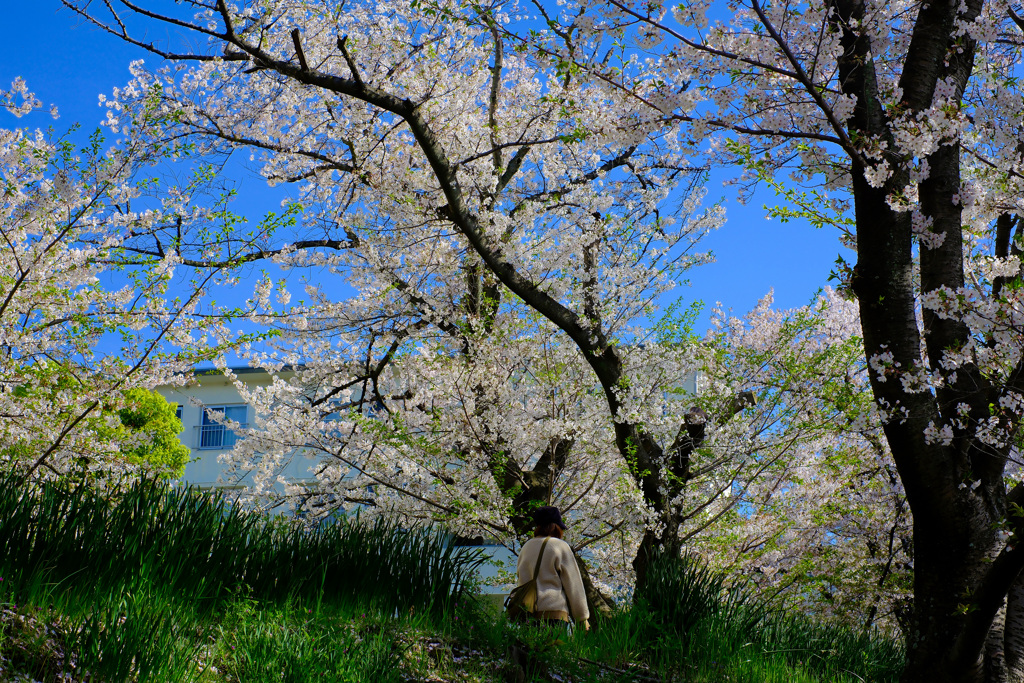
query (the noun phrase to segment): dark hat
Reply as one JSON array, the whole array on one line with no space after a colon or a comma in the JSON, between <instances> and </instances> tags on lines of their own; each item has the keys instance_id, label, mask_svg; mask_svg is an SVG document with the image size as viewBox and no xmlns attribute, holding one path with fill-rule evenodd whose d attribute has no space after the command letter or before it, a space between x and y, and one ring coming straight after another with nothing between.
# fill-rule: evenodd
<instances>
[{"instance_id":1,"label":"dark hat","mask_svg":"<svg viewBox=\"0 0 1024 683\"><path fill-rule=\"evenodd\" d=\"M536 527L542 527L548 524L553 523L565 531L566 527L562 519L561 514L558 508L553 506L543 506L536 509L533 513L533 518Z\"/></svg>"}]
</instances>

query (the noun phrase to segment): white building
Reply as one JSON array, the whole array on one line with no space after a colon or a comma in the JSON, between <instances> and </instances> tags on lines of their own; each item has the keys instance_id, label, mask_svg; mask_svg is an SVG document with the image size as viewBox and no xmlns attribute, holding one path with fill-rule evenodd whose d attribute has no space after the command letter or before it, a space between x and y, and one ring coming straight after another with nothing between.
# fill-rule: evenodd
<instances>
[{"instance_id":1,"label":"white building","mask_svg":"<svg viewBox=\"0 0 1024 683\"><path fill-rule=\"evenodd\" d=\"M239 482L225 482L221 480L224 469L217 457L234 447L236 434L211 416L216 412L246 428L252 418L252 408L245 403L232 381L216 370L199 370L185 386L159 386L155 390L168 401L177 404L177 414L183 425L179 438L191 451L190 460L185 469L183 482L203 488L236 488ZM230 369L246 386L268 386L273 379L265 370L247 367ZM297 457L280 473L290 481L300 482L312 479L308 469L312 463L311 459ZM293 375L292 371L284 370L277 375L286 380Z\"/></svg>"}]
</instances>

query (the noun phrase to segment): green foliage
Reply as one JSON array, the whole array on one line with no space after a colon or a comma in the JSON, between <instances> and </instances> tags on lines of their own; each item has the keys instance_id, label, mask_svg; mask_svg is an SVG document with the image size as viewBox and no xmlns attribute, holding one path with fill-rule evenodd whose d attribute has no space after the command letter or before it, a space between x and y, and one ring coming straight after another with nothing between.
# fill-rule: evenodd
<instances>
[{"instance_id":1,"label":"green foliage","mask_svg":"<svg viewBox=\"0 0 1024 683\"><path fill-rule=\"evenodd\" d=\"M116 412L121 424L111 430L110 438L121 444L121 453L133 464L145 466L170 478L180 478L184 473L185 466L189 460L190 450L178 440L183 425L176 415L176 404L170 403L158 393L139 388L129 390L124 394L125 406Z\"/></svg>"},{"instance_id":2,"label":"green foliage","mask_svg":"<svg viewBox=\"0 0 1024 683\"><path fill-rule=\"evenodd\" d=\"M510 623L488 611L466 609L447 621L448 634L457 642L490 653L502 662L495 667L501 677L483 680L515 680L517 667L529 669L532 675L557 672L563 681L680 681L706 683L861 683L865 681L895 683L899 678L904 658L902 646L877 634L859 632L846 627L819 623L805 615L789 614L766 602L751 586L718 573L692 557L657 556L651 564L646 593L631 605L597 621L593 630L567 636L564 631Z\"/></svg>"},{"instance_id":3,"label":"green foliage","mask_svg":"<svg viewBox=\"0 0 1024 683\"><path fill-rule=\"evenodd\" d=\"M169 403L157 393L140 388L131 388L95 404L81 425L91 434L89 449L78 452L78 465L83 472L93 460L100 458L121 458L166 478L181 478L191 452L178 439L182 426L175 414L176 405ZM50 362L24 365L12 394L25 404L27 410L51 410L46 418L57 424L67 424L89 406L77 404L62 413L52 411L52 406L60 403L55 400L59 395L81 393L92 380L87 370L67 364ZM29 441L23 438L7 443L0 452L15 463L29 461L43 453L51 445L54 435L46 430L41 430Z\"/></svg>"},{"instance_id":4,"label":"green foliage","mask_svg":"<svg viewBox=\"0 0 1024 683\"><path fill-rule=\"evenodd\" d=\"M787 203L773 207L765 206L769 217L778 218L784 223L794 218L806 220L815 228L832 227L839 229L847 239L851 239L855 220L849 216L849 209L844 203L836 200L821 190L813 189L806 191L795 189L792 183L783 183L775 177L769 160L755 157L749 144L732 140L727 142L727 149L737 156L741 166L756 175L758 181L766 184ZM798 150L806 147L798 144Z\"/></svg>"},{"instance_id":5,"label":"green foliage","mask_svg":"<svg viewBox=\"0 0 1024 683\"><path fill-rule=\"evenodd\" d=\"M151 683L309 681L397 682L406 648L399 635L428 623L426 617L395 618L363 605L305 605L290 601L281 607L241 596L231 596L213 612L201 606L203 596L182 594L144 581L123 585L117 593L86 598L80 594L66 595L57 609L16 605L0 591L0 680L41 681L45 683L126 682Z\"/></svg>"},{"instance_id":6,"label":"green foliage","mask_svg":"<svg viewBox=\"0 0 1024 683\"><path fill-rule=\"evenodd\" d=\"M695 301L683 308L684 304L681 300L676 300L668 305L662 317L655 326L654 330L658 343L667 346L675 346L684 347L698 342L700 337L694 330L697 318L703 310L705 306L702 301Z\"/></svg>"},{"instance_id":7,"label":"green foliage","mask_svg":"<svg viewBox=\"0 0 1024 683\"><path fill-rule=\"evenodd\" d=\"M479 550L452 546L446 533L426 528L403 529L387 521L341 520L312 529L281 523L227 504L223 498L154 481L138 482L101 496L83 481L73 486L52 482L24 488L15 475L0 476L0 674L14 651L31 653L19 659L18 669L46 681L83 672L101 681L251 681L274 680L312 680L391 681L402 651L385 625L397 613L437 617L464 595L481 560ZM45 626L30 636L6 637L8 623L20 623L25 605L35 605ZM372 626L350 627L356 613L376 615Z\"/></svg>"}]
</instances>

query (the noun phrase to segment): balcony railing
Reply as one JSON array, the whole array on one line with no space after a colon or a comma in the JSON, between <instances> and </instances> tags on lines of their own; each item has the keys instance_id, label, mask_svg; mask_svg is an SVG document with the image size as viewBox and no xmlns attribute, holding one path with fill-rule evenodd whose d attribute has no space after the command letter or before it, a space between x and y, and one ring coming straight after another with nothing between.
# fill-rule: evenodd
<instances>
[{"instance_id":1,"label":"balcony railing","mask_svg":"<svg viewBox=\"0 0 1024 683\"><path fill-rule=\"evenodd\" d=\"M196 450L218 450L232 448L235 444L237 440L236 434L225 426L220 424L207 424L194 427L195 431L195 439L194 441ZM248 426L246 423L242 423L239 427L243 429Z\"/></svg>"}]
</instances>

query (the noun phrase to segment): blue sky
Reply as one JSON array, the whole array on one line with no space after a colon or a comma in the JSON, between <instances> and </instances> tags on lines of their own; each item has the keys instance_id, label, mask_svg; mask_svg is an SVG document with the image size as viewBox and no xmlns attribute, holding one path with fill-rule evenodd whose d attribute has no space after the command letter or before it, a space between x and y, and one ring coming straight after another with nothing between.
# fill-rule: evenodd
<instances>
[{"instance_id":1,"label":"blue sky","mask_svg":"<svg viewBox=\"0 0 1024 683\"><path fill-rule=\"evenodd\" d=\"M47 114L18 119L6 113L0 114L0 127L54 125L58 132L79 121L86 132L93 130L104 116L97 97L129 81L128 62L141 58L152 64L158 59L93 28L60 6L59 0L0 0L4 21L0 26L3 56L0 62L0 87L6 88L15 77L22 76L44 105L57 104L62 117L54 123ZM829 229L816 229L801 221L782 222L765 220L764 203L775 203L771 191L759 193L745 206L736 201L735 189L721 185L728 176L728 171L716 172L708 188L708 201L724 200L729 222L706 240L706 247L714 252L718 261L690 272L691 287L680 293L685 300L704 300L709 306L719 300L738 315L748 310L772 287L775 291L776 306L787 308L806 304L817 290L827 284L828 275L838 254L853 262L856 256L840 246L837 233ZM258 198L268 196L258 180L242 175L238 180L242 189L242 203L237 208L254 217L266 210L279 210L277 199L260 208ZM707 310L697 323L701 332L707 325Z\"/></svg>"}]
</instances>

